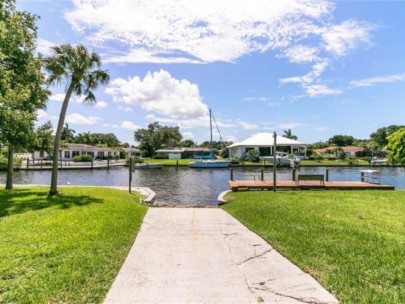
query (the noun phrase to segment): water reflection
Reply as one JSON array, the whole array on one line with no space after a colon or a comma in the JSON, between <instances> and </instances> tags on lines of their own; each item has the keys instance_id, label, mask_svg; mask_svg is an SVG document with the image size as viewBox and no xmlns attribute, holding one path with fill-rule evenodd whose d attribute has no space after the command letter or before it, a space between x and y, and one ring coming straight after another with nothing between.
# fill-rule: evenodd
<instances>
[{"instance_id":1,"label":"water reflection","mask_svg":"<svg viewBox=\"0 0 405 304\"><path fill-rule=\"evenodd\" d=\"M166 167L161 170L135 170L133 177L133 186L149 187L157 193L156 201L161 204L188 205L192 206L201 205L209 205L216 206L219 193L228 189L228 182L230 175L229 169L198 169L180 168L177 172L174 167ZM115 168L108 170L69 170L59 172L59 185L69 185L128 186L128 168ZM297 173L317 174L325 174L328 168L330 181L360 181L360 170L366 168L347 168L303 167L297 169ZM396 189L405 189L405 168L397 168L383 167L378 169L381 173L381 183L394 185ZM17 171L14 180L16 184L49 184L51 171ZM261 168L234 168L234 180L247 179L251 180L260 179ZM292 180L292 170L286 168L277 169L277 180ZM264 180L273 180L272 168L265 168L264 173ZM0 183L4 184L6 179L6 172L0 172Z\"/></svg>"}]
</instances>

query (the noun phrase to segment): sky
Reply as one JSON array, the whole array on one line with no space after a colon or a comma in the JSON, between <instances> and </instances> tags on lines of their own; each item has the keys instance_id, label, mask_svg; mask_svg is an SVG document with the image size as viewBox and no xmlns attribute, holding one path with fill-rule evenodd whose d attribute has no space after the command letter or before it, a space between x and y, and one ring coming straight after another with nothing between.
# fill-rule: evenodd
<instances>
[{"instance_id":1,"label":"sky","mask_svg":"<svg viewBox=\"0 0 405 304\"><path fill-rule=\"evenodd\" d=\"M17 0L17 8L39 15L38 28L38 51L47 56L51 55L51 47L65 43L84 45L101 56L104 68L110 75L110 83L94 90L98 102L93 105L83 104L81 97L72 97L65 120L76 133L85 132L113 133L123 142L134 144L134 131L156 121L162 125L179 126L184 139L191 139L198 143L209 140L209 110L211 108L223 139L235 142L241 141L257 133L276 131L280 135L289 128L302 142L309 143L324 141L337 134L353 136L364 140L378 128L394 124L405 124L405 1L253 0ZM65 90L65 86L54 86L45 111L39 111L38 125L50 120L56 126ZM214 139L219 140L218 134L214 134Z\"/></svg>"}]
</instances>

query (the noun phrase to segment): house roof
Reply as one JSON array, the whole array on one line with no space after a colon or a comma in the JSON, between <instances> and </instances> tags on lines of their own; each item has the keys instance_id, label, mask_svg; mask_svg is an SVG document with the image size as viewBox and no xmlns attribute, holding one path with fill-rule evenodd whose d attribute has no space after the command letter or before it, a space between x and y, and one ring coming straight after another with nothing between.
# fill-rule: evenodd
<instances>
[{"instance_id":1,"label":"house roof","mask_svg":"<svg viewBox=\"0 0 405 304\"><path fill-rule=\"evenodd\" d=\"M274 133L258 133L243 141L236 143L233 144L227 147L228 148L236 147L241 146L248 146L250 147L255 146L266 147L273 146L274 141L273 134ZM306 144L302 142L295 140L287 138L281 136L277 136L276 143L277 146L306 146Z\"/></svg>"},{"instance_id":2,"label":"house roof","mask_svg":"<svg viewBox=\"0 0 405 304\"><path fill-rule=\"evenodd\" d=\"M365 150L365 148L357 146L344 146L340 148L342 148L343 152L348 153L353 153L360 152ZM323 153L327 151L328 150L334 150L338 147L334 146L329 146L329 147L318 149L313 150L317 153Z\"/></svg>"},{"instance_id":3,"label":"house roof","mask_svg":"<svg viewBox=\"0 0 405 304\"><path fill-rule=\"evenodd\" d=\"M133 152L138 153L141 151L139 149L135 148L124 148L123 150L128 153Z\"/></svg>"},{"instance_id":4,"label":"house roof","mask_svg":"<svg viewBox=\"0 0 405 304\"><path fill-rule=\"evenodd\" d=\"M60 147L64 150L71 150L76 151L74 150L85 151L89 151L93 152L98 151L111 151L116 150L111 148L105 147L99 147L85 144L67 143L65 147Z\"/></svg>"},{"instance_id":5,"label":"house roof","mask_svg":"<svg viewBox=\"0 0 405 304\"><path fill-rule=\"evenodd\" d=\"M192 152L210 152L210 148L204 147L190 147L186 148L182 147L177 147L175 148L168 148L156 150L155 152L160 153L175 153Z\"/></svg>"}]
</instances>

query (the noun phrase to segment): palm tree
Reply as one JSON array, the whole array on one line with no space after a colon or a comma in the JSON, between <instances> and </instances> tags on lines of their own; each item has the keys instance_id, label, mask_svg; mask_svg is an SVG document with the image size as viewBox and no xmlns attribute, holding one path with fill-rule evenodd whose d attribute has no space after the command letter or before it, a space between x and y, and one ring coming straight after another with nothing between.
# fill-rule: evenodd
<instances>
[{"instance_id":1,"label":"palm tree","mask_svg":"<svg viewBox=\"0 0 405 304\"><path fill-rule=\"evenodd\" d=\"M66 123L62 130L61 135L61 140L70 143L74 141L76 131L72 129L70 129L68 124Z\"/></svg>"},{"instance_id":2,"label":"palm tree","mask_svg":"<svg viewBox=\"0 0 405 304\"><path fill-rule=\"evenodd\" d=\"M287 129L289 130L283 130L283 131L285 134L281 136L283 137L295 140L296 140L299 138L295 135L293 135L291 129Z\"/></svg>"},{"instance_id":3,"label":"palm tree","mask_svg":"<svg viewBox=\"0 0 405 304\"><path fill-rule=\"evenodd\" d=\"M74 94L79 96L84 95L85 97L84 102L92 103L97 102L92 90L97 88L101 84L106 84L109 80L109 76L107 72L99 69L101 66L101 61L99 55L93 52L91 54L82 44L75 47L68 44L52 47L53 55L44 59L44 67L49 74L47 82L50 84L59 84L66 81L66 94L62 105L55 137L54 151L53 156L53 164L51 182L50 195L58 194L57 187L58 162L60 142L61 142L61 135L69 102L71 95Z\"/></svg>"}]
</instances>

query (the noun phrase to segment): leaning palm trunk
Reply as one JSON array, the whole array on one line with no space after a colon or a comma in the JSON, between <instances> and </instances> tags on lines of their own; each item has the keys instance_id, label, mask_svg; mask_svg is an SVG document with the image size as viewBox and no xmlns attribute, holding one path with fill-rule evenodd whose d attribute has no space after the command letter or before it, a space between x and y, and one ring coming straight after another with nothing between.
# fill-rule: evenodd
<instances>
[{"instance_id":1,"label":"leaning palm trunk","mask_svg":"<svg viewBox=\"0 0 405 304\"><path fill-rule=\"evenodd\" d=\"M14 159L13 155L14 153L14 149L13 145L10 144L8 147L8 160L7 169L6 188L4 189L8 190L12 190L13 188L13 173Z\"/></svg>"},{"instance_id":2,"label":"leaning palm trunk","mask_svg":"<svg viewBox=\"0 0 405 304\"><path fill-rule=\"evenodd\" d=\"M51 186L49 195L58 195L57 185L58 175L59 150L61 139L61 135L63 127L68 106L71 95L75 86L73 82L72 82L69 87L66 93L65 99L64 99L60 114L56 133L55 137L55 141L53 155L53 163L52 167Z\"/></svg>"}]
</instances>

